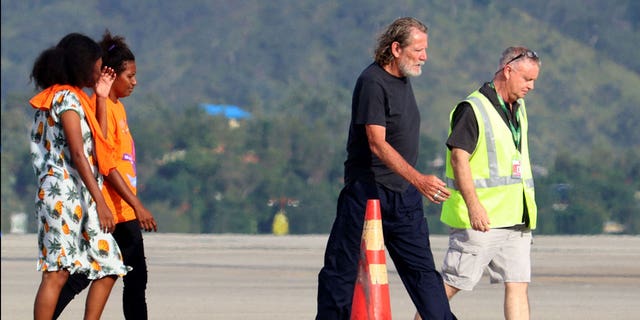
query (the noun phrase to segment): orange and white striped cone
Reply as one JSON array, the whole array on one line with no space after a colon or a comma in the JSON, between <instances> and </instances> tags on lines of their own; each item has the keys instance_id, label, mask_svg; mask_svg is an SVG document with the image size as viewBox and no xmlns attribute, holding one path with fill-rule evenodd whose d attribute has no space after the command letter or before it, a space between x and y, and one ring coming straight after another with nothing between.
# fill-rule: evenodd
<instances>
[{"instance_id":1,"label":"orange and white striped cone","mask_svg":"<svg viewBox=\"0 0 640 320\"><path fill-rule=\"evenodd\" d=\"M370 199L367 202L361 245L361 250L358 269L358 277L356 282L352 304L351 320L391 320L391 315L390 300L382 224L379 199Z\"/></svg>"}]
</instances>

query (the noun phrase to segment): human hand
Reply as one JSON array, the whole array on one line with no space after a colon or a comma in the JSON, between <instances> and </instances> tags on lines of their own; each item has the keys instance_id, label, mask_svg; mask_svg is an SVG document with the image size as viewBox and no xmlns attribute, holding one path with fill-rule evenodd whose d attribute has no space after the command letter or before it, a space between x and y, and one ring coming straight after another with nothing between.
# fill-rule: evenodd
<instances>
[{"instance_id":1,"label":"human hand","mask_svg":"<svg viewBox=\"0 0 640 320\"><path fill-rule=\"evenodd\" d=\"M450 192L447 188L445 183L435 175L422 175L421 178L416 186L421 193L430 201L436 204L440 204L445 201L451 196Z\"/></svg>"},{"instance_id":2,"label":"human hand","mask_svg":"<svg viewBox=\"0 0 640 320\"><path fill-rule=\"evenodd\" d=\"M138 221L142 229L148 232L152 231L157 232L157 223L152 215L145 207L141 206L140 207L135 209L135 214Z\"/></svg>"},{"instance_id":3,"label":"human hand","mask_svg":"<svg viewBox=\"0 0 640 320\"><path fill-rule=\"evenodd\" d=\"M478 203L479 204L475 205L468 210L469 219L471 224L472 229L477 231L486 232L490 230L490 221L487 213L485 209L482 205Z\"/></svg>"},{"instance_id":4,"label":"human hand","mask_svg":"<svg viewBox=\"0 0 640 320\"><path fill-rule=\"evenodd\" d=\"M103 67L99 78L94 87L94 90L97 97L105 98L108 97L111 87L117 76L115 72L112 68L106 66Z\"/></svg>"},{"instance_id":5,"label":"human hand","mask_svg":"<svg viewBox=\"0 0 640 320\"><path fill-rule=\"evenodd\" d=\"M112 233L115 229L115 223L113 215L106 203L98 204L96 208L97 210L100 230L106 233Z\"/></svg>"}]
</instances>

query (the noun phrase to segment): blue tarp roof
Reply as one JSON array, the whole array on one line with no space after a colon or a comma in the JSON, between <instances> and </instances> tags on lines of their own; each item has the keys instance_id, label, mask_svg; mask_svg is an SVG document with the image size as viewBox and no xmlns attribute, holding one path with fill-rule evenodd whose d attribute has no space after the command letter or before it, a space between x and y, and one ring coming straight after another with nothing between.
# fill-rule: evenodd
<instances>
[{"instance_id":1,"label":"blue tarp roof","mask_svg":"<svg viewBox=\"0 0 640 320\"><path fill-rule=\"evenodd\" d=\"M230 119L241 119L248 118L252 115L250 113L242 109L237 106L231 105L219 105L202 103L200 106L202 108L210 115L223 115Z\"/></svg>"}]
</instances>

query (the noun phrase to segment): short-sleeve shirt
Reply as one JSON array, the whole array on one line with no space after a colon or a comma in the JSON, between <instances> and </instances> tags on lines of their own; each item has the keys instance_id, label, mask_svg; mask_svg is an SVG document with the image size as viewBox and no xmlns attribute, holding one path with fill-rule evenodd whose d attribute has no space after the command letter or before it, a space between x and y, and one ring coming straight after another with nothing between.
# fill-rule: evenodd
<instances>
[{"instance_id":1,"label":"short-sleeve shirt","mask_svg":"<svg viewBox=\"0 0 640 320\"><path fill-rule=\"evenodd\" d=\"M116 170L118 171L131 191L136 195L137 185L136 160L134 141L129 129L125 107L119 99L114 103L111 99L107 99L107 117L108 123L107 138L113 145L117 154ZM135 220L136 218L134 209L125 201L108 181L105 181L102 191L105 200L112 211L118 223ZM95 101L95 96L92 96L92 101Z\"/></svg>"},{"instance_id":2,"label":"short-sleeve shirt","mask_svg":"<svg viewBox=\"0 0 640 320\"><path fill-rule=\"evenodd\" d=\"M477 123L477 119L470 104L465 101L461 101L456 107L452 116L451 123L451 132L446 142L448 149L459 148L471 154L475 151L477 144L479 133L479 128ZM519 124L515 119L515 115L520 107L517 101L512 104L512 110L509 114L503 110L495 90L488 81L478 91L485 95L500 115L506 125L509 126L509 121L519 126ZM525 206L523 214L523 221L528 224L528 214L525 200Z\"/></svg>"},{"instance_id":3,"label":"short-sleeve shirt","mask_svg":"<svg viewBox=\"0 0 640 320\"><path fill-rule=\"evenodd\" d=\"M462 100L456 107L452 116L451 125L451 132L446 142L448 149L459 148L471 154L474 152L477 144L479 132L476 116L468 102ZM501 116L507 126L509 125L509 120L518 125L517 121L513 121L519 108L519 104L515 101L512 105L512 112L508 113L504 112L498 99L495 89L487 81L478 91L486 96Z\"/></svg>"},{"instance_id":4,"label":"short-sleeve shirt","mask_svg":"<svg viewBox=\"0 0 640 320\"><path fill-rule=\"evenodd\" d=\"M92 157L94 150L93 140L90 127L84 119L85 115L79 98L71 92L65 90L57 93L50 111L36 110L31 135L30 147L31 148L32 163L38 182L46 176L52 176L65 177L70 175L75 178L79 176L74 166L70 161L72 158L66 140L61 122L61 116L63 112L72 111L77 113L81 119L80 124L80 128L83 139L84 151L85 157L91 160L90 163L95 164ZM102 183L102 176L99 174L96 166L92 166L91 168L98 183Z\"/></svg>"},{"instance_id":5,"label":"short-sleeve shirt","mask_svg":"<svg viewBox=\"0 0 640 320\"><path fill-rule=\"evenodd\" d=\"M347 146L347 159L345 163L345 182L359 181L374 182L394 191L400 192L405 191L409 184L406 180L386 166L380 159L371 152L365 128L366 125L380 125L386 128L386 140L410 165L415 166L418 156L418 152L420 121L420 115L409 77L398 78L390 74L377 64L372 62L360 75L355 86L352 99L352 113Z\"/></svg>"}]
</instances>

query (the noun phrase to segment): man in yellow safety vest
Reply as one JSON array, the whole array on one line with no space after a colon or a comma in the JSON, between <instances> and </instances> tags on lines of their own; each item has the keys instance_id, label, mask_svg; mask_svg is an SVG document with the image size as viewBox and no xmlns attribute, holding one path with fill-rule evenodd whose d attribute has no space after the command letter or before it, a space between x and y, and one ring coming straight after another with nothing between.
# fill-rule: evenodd
<instances>
[{"instance_id":1,"label":"man in yellow safety vest","mask_svg":"<svg viewBox=\"0 0 640 320\"><path fill-rule=\"evenodd\" d=\"M444 259L442 272L447 295L450 300L459 290L472 290L487 269L492 283L502 282L505 286L504 313L506 319L529 319L528 287L531 272L530 253L532 238L531 230L535 229L537 209L534 197L534 186L528 147L528 122L524 97L534 86L539 74L541 63L537 53L525 47L509 47L503 52L493 79L471 94L451 111L449 136L447 140L446 182L451 194L450 199L443 203L441 221L451 227L448 251Z\"/></svg>"}]
</instances>

